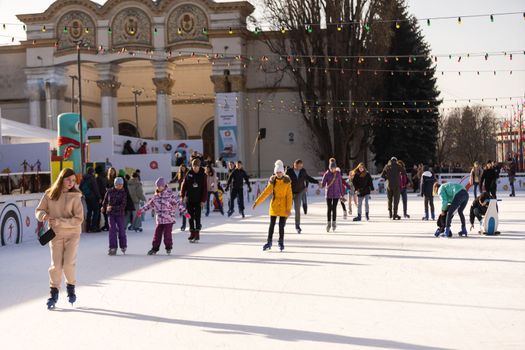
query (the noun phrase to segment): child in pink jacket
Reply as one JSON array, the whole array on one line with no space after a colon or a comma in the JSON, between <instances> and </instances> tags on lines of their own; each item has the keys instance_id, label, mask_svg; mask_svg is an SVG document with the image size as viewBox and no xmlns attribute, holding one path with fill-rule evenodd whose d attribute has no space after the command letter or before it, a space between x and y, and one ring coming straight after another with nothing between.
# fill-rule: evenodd
<instances>
[{"instance_id":1,"label":"child in pink jacket","mask_svg":"<svg viewBox=\"0 0 525 350\"><path fill-rule=\"evenodd\" d=\"M164 242L167 254L170 255L173 245L172 232L172 227L176 220L176 211L180 210L188 219L189 215L184 206L173 192L168 188L164 178L160 177L156 182L157 189L153 197L141 208L137 211L136 215L140 216L147 210L154 209L156 214L156 228L152 244L152 249L146 254L151 255L155 255L159 250L162 240L163 235L164 237Z\"/></svg>"}]
</instances>

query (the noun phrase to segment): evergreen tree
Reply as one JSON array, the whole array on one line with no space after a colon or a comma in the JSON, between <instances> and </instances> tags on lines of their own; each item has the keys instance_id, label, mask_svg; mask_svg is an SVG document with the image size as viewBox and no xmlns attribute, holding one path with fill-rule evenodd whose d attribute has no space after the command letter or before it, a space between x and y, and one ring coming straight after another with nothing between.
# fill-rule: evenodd
<instances>
[{"instance_id":1,"label":"evergreen tree","mask_svg":"<svg viewBox=\"0 0 525 350\"><path fill-rule=\"evenodd\" d=\"M439 93L436 86L435 70L430 53L430 49L423 36L416 19L409 15L404 0L398 0L394 17L400 21L392 23L394 30L389 54L398 57L389 59L384 65L384 85L374 94L379 100L392 102L382 103L371 110L372 150L375 154L375 161L379 168L387 163L389 159L393 156L403 160L407 166L420 163L431 164L435 161L439 114L437 108L442 101L437 100ZM406 103L395 101L412 101ZM422 71L416 73L406 71ZM423 55L425 57L414 57Z\"/></svg>"}]
</instances>

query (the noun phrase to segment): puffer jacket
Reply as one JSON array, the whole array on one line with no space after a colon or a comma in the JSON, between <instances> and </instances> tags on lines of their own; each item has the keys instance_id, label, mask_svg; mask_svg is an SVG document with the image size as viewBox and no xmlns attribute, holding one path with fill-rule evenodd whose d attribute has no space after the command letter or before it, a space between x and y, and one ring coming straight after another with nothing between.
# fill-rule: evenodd
<instances>
[{"instance_id":1,"label":"puffer jacket","mask_svg":"<svg viewBox=\"0 0 525 350\"><path fill-rule=\"evenodd\" d=\"M137 204L141 201L146 201L143 190L143 186L138 178L133 178L128 181L128 188L131 199L133 203Z\"/></svg>"},{"instance_id":2,"label":"puffer jacket","mask_svg":"<svg viewBox=\"0 0 525 350\"><path fill-rule=\"evenodd\" d=\"M125 189L118 190L114 187L107 190L106 194L103 201L102 206L103 211L108 215L113 216L120 216L125 215L127 200L128 195Z\"/></svg>"},{"instance_id":3,"label":"puffer jacket","mask_svg":"<svg viewBox=\"0 0 525 350\"><path fill-rule=\"evenodd\" d=\"M323 188L326 186L330 185L325 191L325 197L328 199L338 199L342 197L344 193L343 188L343 182L341 174L337 171L333 174L329 169L324 173L321 184ZM335 182L333 180L335 176Z\"/></svg>"},{"instance_id":4,"label":"puffer jacket","mask_svg":"<svg viewBox=\"0 0 525 350\"><path fill-rule=\"evenodd\" d=\"M466 188L462 185L457 183L446 183L441 185L439 189L438 194L441 198L442 202L442 211L446 211L448 207L452 202L455 196L460 192Z\"/></svg>"},{"instance_id":5,"label":"puffer jacket","mask_svg":"<svg viewBox=\"0 0 525 350\"><path fill-rule=\"evenodd\" d=\"M269 209L269 215L272 216L287 217L291 211L292 205L292 199L293 197L292 192L291 179L285 174L280 180L277 176L273 175L270 179L267 186L255 201L255 205L259 205L261 203L272 193L272 197Z\"/></svg>"},{"instance_id":6,"label":"puffer jacket","mask_svg":"<svg viewBox=\"0 0 525 350\"><path fill-rule=\"evenodd\" d=\"M218 179L215 173L214 174L210 176L208 175L206 175L207 185L207 191L210 192L217 192L218 190Z\"/></svg>"},{"instance_id":7,"label":"puffer jacket","mask_svg":"<svg viewBox=\"0 0 525 350\"><path fill-rule=\"evenodd\" d=\"M437 181L433 173L429 171L425 171L422 175L420 185L420 192L422 196L431 197L433 196L433 187L435 182Z\"/></svg>"},{"instance_id":8,"label":"puffer jacket","mask_svg":"<svg viewBox=\"0 0 525 350\"><path fill-rule=\"evenodd\" d=\"M356 194L357 192L358 197L363 197L370 194L374 189L373 182L371 175L367 171L361 172L357 171L352 180L352 182L355 188Z\"/></svg>"},{"instance_id":9,"label":"puffer jacket","mask_svg":"<svg viewBox=\"0 0 525 350\"><path fill-rule=\"evenodd\" d=\"M147 211L151 209L155 209L156 219L156 224L170 224L176 222L176 212L179 211L183 214L186 214L186 208L179 199L172 191L171 189L167 188L161 192L156 192L154 196L140 209L142 212Z\"/></svg>"}]
</instances>

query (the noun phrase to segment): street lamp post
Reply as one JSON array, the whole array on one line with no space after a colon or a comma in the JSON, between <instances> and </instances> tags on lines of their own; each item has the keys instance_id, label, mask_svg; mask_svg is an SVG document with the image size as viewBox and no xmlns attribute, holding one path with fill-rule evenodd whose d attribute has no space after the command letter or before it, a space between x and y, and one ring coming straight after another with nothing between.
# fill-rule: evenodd
<instances>
[{"instance_id":1,"label":"street lamp post","mask_svg":"<svg viewBox=\"0 0 525 350\"><path fill-rule=\"evenodd\" d=\"M260 119L260 106L262 102L259 98L257 101L257 128L258 136L257 141L258 161L258 177L260 180L261 176L261 157L260 146L261 138Z\"/></svg>"},{"instance_id":2,"label":"street lamp post","mask_svg":"<svg viewBox=\"0 0 525 350\"><path fill-rule=\"evenodd\" d=\"M72 89L71 106L71 112L74 113L75 111L75 80L78 79L76 75L72 75L68 76L72 79Z\"/></svg>"},{"instance_id":3,"label":"street lamp post","mask_svg":"<svg viewBox=\"0 0 525 350\"><path fill-rule=\"evenodd\" d=\"M82 106L81 71L81 48L84 44L81 39L74 42L77 46L77 72L78 86L79 90L78 93L79 115L79 139L81 155L81 164L80 168L81 170L81 174L84 174L85 156L83 140L83 136L82 113Z\"/></svg>"},{"instance_id":4,"label":"street lamp post","mask_svg":"<svg viewBox=\"0 0 525 350\"><path fill-rule=\"evenodd\" d=\"M139 137L140 137L139 127L138 108L138 100L137 102L138 96L140 96L142 94L142 90L137 89L133 89L132 92L134 94L135 110L136 128L136 136Z\"/></svg>"}]
</instances>

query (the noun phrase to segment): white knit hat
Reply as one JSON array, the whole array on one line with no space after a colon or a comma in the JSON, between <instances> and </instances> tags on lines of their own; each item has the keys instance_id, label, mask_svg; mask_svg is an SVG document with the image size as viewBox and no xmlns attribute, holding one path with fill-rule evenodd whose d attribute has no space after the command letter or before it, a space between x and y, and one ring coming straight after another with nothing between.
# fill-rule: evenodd
<instances>
[{"instance_id":1,"label":"white knit hat","mask_svg":"<svg viewBox=\"0 0 525 350\"><path fill-rule=\"evenodd\" d=\"M278 160L275 162L274 173L281 172L285 173L284 172L284 165L282 161L280 160Z\"/></svg>"}]
</instances>

